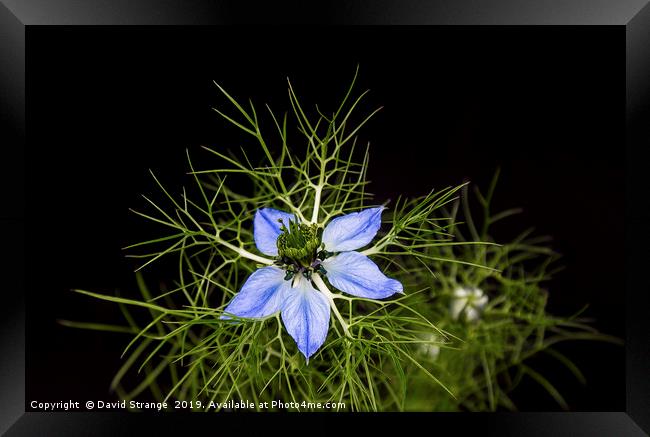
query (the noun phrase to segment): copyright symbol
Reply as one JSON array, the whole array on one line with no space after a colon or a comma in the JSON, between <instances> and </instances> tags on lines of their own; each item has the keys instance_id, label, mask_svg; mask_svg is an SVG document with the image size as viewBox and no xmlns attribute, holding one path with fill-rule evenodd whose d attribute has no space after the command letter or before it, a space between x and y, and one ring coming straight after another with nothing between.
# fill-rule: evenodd
<instances>
[{"instance_id":1,"label":"copyright symbol","mask_svg":"<svg viewBox=\"0 0 650 437\"><path fill-rule=\"evenodd\" d=\"M94 407L94 402L92 401L87 401L86 403L86 407L88 410L92 410Z\"/></svg>"}]
</instances>

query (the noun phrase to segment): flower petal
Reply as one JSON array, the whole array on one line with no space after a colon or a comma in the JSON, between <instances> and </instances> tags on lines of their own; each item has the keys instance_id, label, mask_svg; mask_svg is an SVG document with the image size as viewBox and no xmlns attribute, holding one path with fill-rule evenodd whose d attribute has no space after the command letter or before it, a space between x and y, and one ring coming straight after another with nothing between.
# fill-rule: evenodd
<instances>
[{"instance_id":1,"label":"flower petal","mask_svg":"<svg viewBox=\"0 0 650 437\"><path fill-rule=\"evenodd\" d=\"M468 306L465 311L465 316L467 321L469 322L473 322L477 320L478 320L480 314L478 310L472 306Z\"/></svg>"},{"instance_id":2,"label":"flower petal","mask_svg":"<svg viewBox=\"0 0 650 437\"><path fill-rule=\"evenodd\" d=\"M482 293L482 290L481 293L480 297L476 299L473 303L473 306L479 310L483 310L487 304L488 302L488 296Z\"/></svg>"},{"instance_id":3,"label":"flower petal","mask_svg":"<svg viewBox=\"0 0 650 437\"><path fill-rule=\"evenodd\" d=\"M466 306L468 301L467 298L455 298L457 299L452 299L450 305L450 311L452 319L457 320L460 316L461 312L465 309Z\"/></svg>"},{"instance_id":4,"label":"flower petal","mask_svg":"<svg viewBox=\"0 0 650 437\"><path fill-rule=\"evenodd\" d=\"M278 256L278 251L276 241L281 232L279 220L283 220L286 226L291 221L296 220L292 214L271 208L262 208L257 211L254 218L254 241L259 251L266 255L273 256Z\"/></svg>"},{"instance_id":5,"label":"flower petal","mask_svg":"<svg viewBox=\"0 0 650 437\"><path fill-rule=\"evenodd\" d=\"M384 207L366 209L358 212L343 215L334 219L323 229L322 241L325 245L326 250L332 252L350 251L358 249L368 244L374 237L379 229L381 222L381 214Z\"/></svg>"},{"instance_id":6,"label":"flower petal","mask_svg":"<svg viewBox=\"0 0 650 437\"><path fill-rule=\"evenodd\" d=\"M240 290L225 309L223 313L228 313L239 317L250 318L261 318L266 317L280 311L283 302L288 290L291 288L291 282L284 280L285 272L280 268L273 266L269 266L257 270L250 275ZM225 314L220 317L223 319L230 319L228 315Z\"/></svg>"},{"instance_id":7,"label":"flower petal","mask_svg":"<svg viewBox=\"0 0 650 437\"><path fill-rule=\"evenodd\" d=\"M488 302L488 297L481 289L474 287L470 288L458 288L454 290L452 299L450 305L450 311L452 318L457 320L463 313L465 317L465 320L471 322L477 320Z\"/></svg>"},{"instance_id":8,"label":"flower petal","mask_svg":"<svg viewBox=\"0 0 650 437\"><path fill-rule=\"evenodd\" d=\"M468 297L474 294L474 289L468 289L460 287L456 288L453 292L453 297L459 299L463 298L467 300Z\"/></svg>"},{"instance_id":9,"label":"flower petal","mask_svg":"<svg viewBox=\"0 0 650 437\"><path fill-rule=\"evenodd\" d=\"M309 281L299 276L295 287L288 291L281 312L281 316L288 333L292 336L301 352L307 360L319 349L326 339L329 327L330 307L326 297L320 292L314 289Z\"/></svg>"},{"instance_id":10,"label":"flower petal","mask_svg":"<svg viewBox=\"0 0 650 437\"><path fill-rule=\"evenodd\" d=\"M387 277L381 272L376 264L363 254L356 252L344 252L327 259L322 262L323 266L327 272L327 277L331 285L340 290L355 296L377 299L385 298L397 293L401 293L403 289L402 285L399 281Z\"/></svg>"}]
</instances>

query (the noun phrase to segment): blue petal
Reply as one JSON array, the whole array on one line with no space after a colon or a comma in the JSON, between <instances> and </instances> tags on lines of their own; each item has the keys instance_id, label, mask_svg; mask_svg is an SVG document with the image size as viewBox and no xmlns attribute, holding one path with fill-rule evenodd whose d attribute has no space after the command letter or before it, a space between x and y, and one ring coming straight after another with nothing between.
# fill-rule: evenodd
<instances>
[{"instance_id":1,"label":"blue petal","mask_svg":"<svg viewBox=\"0 0 650 437\"><path fill-rule=\"evenodd\" d=\"M283 220L284 224L288 225L289 221L295 221L294 215L288 213L270 208L262 208L257 211L254 218L254 241L259 251L266 255L273 256L278 256L278 251L276 241L281 232L279 220Z\"/></svg>"},{"instance_id":2,"label":"blue petal","mask_svg":"<svg viewBox=\"0 0 650 437\"><path fill-rule=\"evenodd\" d=\"M295 341L300 351L307 360L319 349L326 339L329 327L330 309L328 301L324 295L312 287L311 282L301 277L297 277L297 285L288 291L283 306L281 314L286 330Z\"/></svg>"},{"instance_id":3,"label":"blue petal","mask_svg":"<svg viewBox=\"0 0 650 437\"><path fill-rule=\"evenodd\" d=\"M403 289L402 285L399 281L387 277L381 272L376 264L363 254L356 252L343 252L322 262L323 266L327 272L327 278L332 286L340 290L355 296L376 299L380 299L388 297L396 293L401 293Z\"/></svg>"},{"instance_id":4,"label":"blue petal","mask_svg":"<svg viewBox=\"0 0 650 437\"><path fill-rule=\"evenodd\" d=\"M368 244L374 237L379 229L381 222L381 213L385 207L378 207L363 210L358 212L347 214L333 219L325 228L323 232L322 239L326 250L332 252L349 251L358 249Z\"/></svg>"},{"instance_id":5,"label":"blue petal","mask_svg":"<svg viewBox=\"0 0 650 437\"><path fill-rule=\"evenodd\" d=\"M238 317L249 318L263 318L278 312L281 308L283 302L288 290L291 288L291 282L284 280L285 273L282 269L272 266L268 266L257 270L250 275L240 290L225 309L224 313L232 314ZM229 319L228 315L222 315L221 319Z\"/></svg>"}]
</instances>

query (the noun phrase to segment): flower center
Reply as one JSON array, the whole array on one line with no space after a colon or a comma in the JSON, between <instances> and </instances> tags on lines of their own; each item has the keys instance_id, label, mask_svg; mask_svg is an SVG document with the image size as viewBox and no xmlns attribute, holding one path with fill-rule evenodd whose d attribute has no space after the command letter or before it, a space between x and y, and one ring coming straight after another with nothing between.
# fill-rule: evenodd
<instances>
[{"instance_id":1,"label":"flower center","mask_svg":"<svg viewBox=\"0 0 650 437\"><path fill-rule=\"evenodd\" d=\"M280 257L300 266L307 267L312 263L316 256L316 251L321 243L317 225L312 225L300 224L290 221L288 227L282 222L281 230L282 232L279 236L276 243L278 248L278 252Z\"/></svg>"},{"instance_id":2,"label":"flower center","mask_svg":"<svg viewBox=\"0 0 650 437\"><path fill-rule=\"evenodd\" d=\"M325 269L321 266L321 261L330 255L327 252L318 250L321 245L321 240L322 230L315 224L310 225L297 223L297 221L289 221L288 226L280 219L281 227L281 233L278 237L276 242L278 250L279 259L276 263L286 270L285 280L289 280L293 278L295 274L302 273L306 278L310 279L311 275L315 270L322 274L326 274Z\"/></svg>"}]
</instances>

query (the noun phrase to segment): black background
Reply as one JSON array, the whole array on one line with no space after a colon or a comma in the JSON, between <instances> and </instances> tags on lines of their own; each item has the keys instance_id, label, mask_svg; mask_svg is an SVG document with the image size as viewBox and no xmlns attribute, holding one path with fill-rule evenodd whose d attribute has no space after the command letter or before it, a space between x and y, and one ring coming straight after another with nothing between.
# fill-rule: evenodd
<instances>
[{"instance_id":1,"label":"black background","mask_svg":"<svg viewBox=\"0 0 650 437\"><path fill-rule=\"evenodd\" d=\"M372 142L370 177L373 191L380 200L456 184L467 178L484 187L498 165L503 168L495 208L522 206L525 211L503 235L535 225L541 234L551 234L567 268L551 284L550 310L566 316L590 302L589 313L602 331L623 337L623 180L624 30L604 27L318 28L267 28L28 28L27 88L28 162L27 400L107 399L109 382L120 363L119 354L129 339L117 335L74 330L58 326L55 320L110 321L118 315L115 306L70 293L72 287L128 295L133 284L132 265L119 249L151 232L151 228L127 211L145 205L139 194L156 192L146 169L152 168L164 181L177 188L186 170L185 149L198 152L199 145L238 146L245 138L235 133L209 108L228 105L211 81L218 80L233 96L287 110L286 76L290 76L298 94L330 111L342 96L357 64L361 66L359 88L373 90L364 109L385 108L364 130L361 138ZM563 393L574 410L624 410L624 348L604 344L574 343L563 348L585 373L589 385L582 387L562 368L540 359L535 364ZM556 410L556 404L532 384L522 386L514 398L522 410Z\"/></svg>"}]
</instances>

